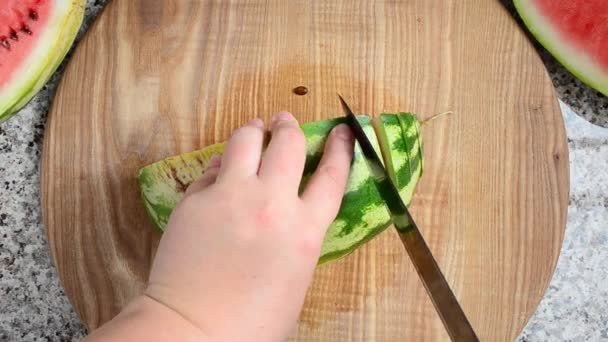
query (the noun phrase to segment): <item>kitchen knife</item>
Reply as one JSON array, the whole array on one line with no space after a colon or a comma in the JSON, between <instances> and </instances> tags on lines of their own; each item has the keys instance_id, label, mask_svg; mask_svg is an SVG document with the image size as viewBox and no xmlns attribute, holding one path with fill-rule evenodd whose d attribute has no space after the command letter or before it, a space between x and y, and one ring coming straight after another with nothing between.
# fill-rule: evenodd
<instances>
[{"instance_id":1,"label":"kitchen knife","mask_svg":"<svg viewBox=\"0 0 608 342\"><path fill-rule=\"evenodd\" d=\"M391 214L394 225L406 250L440 317L452 341L479 341L472 327L449 286L411 215L402 200L397 189L355 116L343 98L339 96L343 108L346 114L347 122L361 148L380 194L384 199Z\"/></svg>"}]
</instances>

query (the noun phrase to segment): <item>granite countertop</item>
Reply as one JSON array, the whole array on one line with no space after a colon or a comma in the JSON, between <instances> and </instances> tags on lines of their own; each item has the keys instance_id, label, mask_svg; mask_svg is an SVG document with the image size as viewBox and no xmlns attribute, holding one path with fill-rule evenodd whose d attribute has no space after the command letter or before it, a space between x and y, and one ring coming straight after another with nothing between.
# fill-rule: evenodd
<instances>
[{"instance_id":1,"label":"granite countertop","mask_svg":"<svg viewBox=\"0 0 608 342\"><path fill-rule=\"evenodd\" d=\"M553 80L562 108L567 131L570 156L571 187L567 228L561 254L556 271L548 289L536 312L520 336L518 341L608 341L608 288L605 281L608 276L608 130L608 99L587 87L573 77L539 46L540 52ZM56 75L44 89L18 116L0 126L0 341L65 341L80 340L85 331L62 290L50 256L42 222L39 198L39 164L41 153L41 145L49 102L57 84ZM86 20L80 33L81 36L107 0L87 0ZM512 11L509 0L501 0Z\"/></svg>"}]
</instances>

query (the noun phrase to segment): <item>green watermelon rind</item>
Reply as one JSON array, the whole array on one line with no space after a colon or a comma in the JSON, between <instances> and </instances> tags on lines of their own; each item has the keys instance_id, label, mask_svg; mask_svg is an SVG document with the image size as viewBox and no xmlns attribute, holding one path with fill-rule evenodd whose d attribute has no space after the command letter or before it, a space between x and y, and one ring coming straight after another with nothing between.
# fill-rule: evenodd
<instances>
[{"instance_id":1,"label":"green watermelon rind","mask_svg":"<svg viewBox=\"0 0 608 342\"><path fill-rule=\"evenodd\" d=\"M61 24L57 26L57 32L52 32L51 36L56 37L45 60L34 67L33 77L25 75L19 77L30 78L16 89L12 89L11 94L20 94L16 96L7 95L5 99L0 99L0 123L8 121L33 98L48 81L53 74L58 68L70 49L75 39L84 18L85 0L71 0L70 7Z\"/></svg>"},{"instance_id":2,"label":"green watermelon rind","mask_svg":"<svg viewBox=\"0 0 608 342\"><path fill-rule=\"evenodd\" d=\"M411 199L416 188L418 181L422 175L423 170L422 146L420 126L415 114L402 112L397 114L382 113L378 119L380 123L375 126L384 149L393 153L385 153L384 157L387 162L387 169L393 181L399 189L401 197L405 199ZM398 130L401 134L390 134L390 131ZM406 201L406 206L410 203Z\"/></svg>"},{"instance_id":3,"label":"green watermelon rind","mask_svg":"<svg viewBox=\"0 0 608 342\"><path fill-rule=\"evenodd\" d=\"M322 247L318 264L323 264L346 256L391 226L391 218L387 208L376 187L359 146L356 143L354 156L346 192L343 199L343 205L327 231ZM207 148L167 158L144 167L140 170L137 178L141 192L142 201L147 215L157 231L162 233L168 223L172 211L183 197L184 186L193 182L202 172L203 163L200 158ZM345 122L344 117L302 124L302 129L307 139L307 153L305 169L301 189L306 185L309 176L316 168L329 132L338 124ZM381 144L382 138L377 138L377 126L375 131L368 116L363 115L358 118L377 152L387 152ZM398 120L394 120L393 124L400 136L394 139L404 139L407 133L402 130ZM409 205L413 192L408 191L408 197L403 200ZM419 132L416 126L408 131ZM416 154L422 150L408 152L408 154ZM411 122L418 126L414 116ZM408 151L392 151L399 153L405 153Z\"/></svg>"},{"instance_id":4,"label":"green watermelon rind","mask_svg":"<svg viewBox=\"0 0 608 342\"><path fill-rule=\"evenodd\" d=\"M397 187L406 206L410 204L418 182L422 174L423 167L422 148L420 133L420 126L415 115L411 113L406 113L402 112L397 114L383 113L380 115L375 123L375 131L382 154L384 163L391 178ZM338 249L331 252L322 254L318 263L323 264L331 261L335 261L350 254L366 243L370 241L391 226L392 221L384 200L378 195L379 204L371 205L378 210L382 210L386 216L385 221L367 230L367 234L361 239L343 249ZM407 183L399 182L400 178L393 162L400 152L406 155L409 163L410 158L420 158L420 166ZM417 144L400 146L394 143L397 141L407 142L408 132L415 132ZM400 132L399 136L387 136L387 125L396 125ZM400 118L408 118L411 126L406 129L402 127ZM359 209L364 212L369 208ZM376 188L374 184L374 192Z\"/></svg>"},{"instance_id":5,"label":"green watermelon rind","mask_svg":"<svg viewBox=\"0 0 608 342\"><path fill-rule=\"evenodd\" d=\"M387 130L396 128L402 133L401 127L398 123L397 115L383 113L375 120L375 125L376 131L383 155L382 156L385 163L385 166L392 180L397 184L397 178L395 174L395 163L402 161L394 159L399 156L389 152L395 148L396 142L403 139L401 136L393 136L389 137ZM406 155L399 157L407 158L407 150Z\"/></svg>"},{"instance_id":6,"label":"green watermelon rind","mask_svg":"<svg viewBox=\"0 0 608 342\"><path fill-rule=\"evenodd\" d=\"M420 126L416 116L410 113L399 113L397 116L402 129L402 136L408 154L407 159L409 164L410 178L401 185L400 193L403 198L412 198L419 180L422 176L424 167L424 161L422 157L422 149L423 151L421 136ZM397 169L395 173L399 173Z\"/></svg>"},{"instance_id":7,"label":"green watermelon rind","mask_svg":"<svg viewBox=\"0 0 608 342\"><path fill-rule=\"evenodd\" d=\"M601 71L603 70L585 54L578 53L569 45L564 43L559 39L558 34L548 20L542 17L532 1L528 0L514 0L514 4L517 11L530 32L539 42L544 47L566 68L576 77L584 83L608 97L608 72Z\"/></svg>"},{"instance_id":8,"label":"green watermelon rind","mask_svg":"<svg viewBox=\"0 0 608 342\"><path fill-rule=\"evenodd\" d=\"M390 214L370 174L367 163L360 146L356 142L347 189L343 198L342 205L335 219L328 228L324 239L318 264L323 264L346 256L390 226L391 220ZM366 116L360 116L359 120L366 134L377 153L381 154L381 148L370 119ZM314 122L303 126L316 126ZM326 137L329 131L322 135Z\"/></svg>"}]
</instances>

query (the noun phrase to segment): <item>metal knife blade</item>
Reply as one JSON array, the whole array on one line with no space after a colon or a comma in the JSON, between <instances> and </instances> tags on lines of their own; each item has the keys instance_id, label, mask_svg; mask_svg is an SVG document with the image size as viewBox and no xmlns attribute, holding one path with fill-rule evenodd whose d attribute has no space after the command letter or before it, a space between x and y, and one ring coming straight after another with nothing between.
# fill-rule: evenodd
<instances>
[{"instance_id":1,"label":"metal knife blade","mask_svg":"<svg viewBox=\"0 0 608 342\"><path fill-rule=\"evenodd\" d=\"M360 145L372 175L375 177L378 190L385 201L393 219L393 223L410 258L452 341L479 341L473 329L451 289L407 208L403 202L397 189L355 116L343 98L339 95L342 106L346 114L347 122L352 130L356 140Z\"/></svg>"}]
</instances>

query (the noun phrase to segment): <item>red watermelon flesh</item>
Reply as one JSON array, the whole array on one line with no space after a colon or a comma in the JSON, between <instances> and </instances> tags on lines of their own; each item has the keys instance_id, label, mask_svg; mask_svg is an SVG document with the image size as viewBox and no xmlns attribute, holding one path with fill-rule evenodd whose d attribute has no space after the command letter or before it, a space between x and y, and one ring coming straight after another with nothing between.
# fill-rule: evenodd
<instances>
[{"instance_id":1,"label":"red watermelon flesh","mask_svg":"<svg viewBox=\"0 0 608 342\"><path fill-rule=\"evenodd\" d=\"M567 68L580 79L587 84L608 96L608 0L514 0L515 5L524 22L531 32L547 50L551 53Z\"/></svg>"},{"instance_id":2,"label":"red watermelon flesh","mask_svg":"<svg viewBox=\"0 0 608 342\"><path fill-rule=\"evenodd\" d=\"M27 103L46 83L60 64L72 45L83 19L85 4L85 0L0 0L0 123L7 120Z\"/></svg>"},{"instance_id":3,"label":"red watermelon flesh","mask_svg":"<svg viewBox=\"0 0 608 342\"><path fill-rule=\"evenodd\" d=\"M33 33L39 32L48 20L51 7L51 0L2 0L0 3L0 90L24 60L26 55L31 51L36 40L41 36Z\"/></svg>"},{"instance_id":4,"label":"red watermelon flesh","mask_svg":"<svg viewBox=\"0 0 608 342\"><path fill-rule=\"evenodd\" d=\"M608 70L608 1L570 0L536 0L540 10L548 16L555 25L560 34L567 40L571 42L591 56L604 70Z\"/></svg>"}]
</instances>

